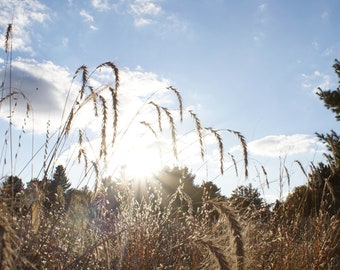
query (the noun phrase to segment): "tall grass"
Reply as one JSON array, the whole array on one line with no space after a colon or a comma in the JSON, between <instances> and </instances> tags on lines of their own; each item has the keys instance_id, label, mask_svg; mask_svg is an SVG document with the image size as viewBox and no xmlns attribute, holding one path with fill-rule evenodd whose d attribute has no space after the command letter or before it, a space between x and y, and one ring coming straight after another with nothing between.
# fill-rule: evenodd
<instances>
[{"instance_id":1,"label":"tall grass","mask_svg":"<svg viewBox=\"0 0 340 270\"><path fill-rule=\"evenodd\" d=\"M187 115L193 117L202 160L206 159L204 141L209 132L215 137L219 151L219 161L220 173L223 174L224 152L222 136L213 128L203 128L196 113L183 110L183 102L180 92L172 86L162 89L175 96L179 108L168 108L154 98L156 92L146 98L134 116L126 122L120 122L120 101L124 93L120 89L120 73L118 67L112 62L106 62L95 67L91 73L86 65L82 65L76 70L66 97L59 127L55 131L48 120L44 144L32 152L32 156L26 164L20 164L24 169L39 166L39 173L28 179L28 187L15 194L13 188L8 202L1 198L0 221L0 264L3 269L182 269L220 268L225 269L243 269L243 260L244 254L241 229L236 217L227 205L207 199L198 211L193 211L193 201L180 187L166 200L158 183L150 181L148 188L153 191L144 195L141 201L136 200L129 181L120 184L103 182L103 176L108 166L108 161L133 123L140 122L142 127L152 131L156 139L163 137L170 138L173 158L178 159L181 151L178 147L178 127ZM18 104L26 104L28 120L34 121L30 103L22 90L12 88L12 76L5 76L2 84L0 106L9 110L8 136L4 140L1 162L3 168L10 167L10 175L20 175L14 167L14 157L20 156L21 138L26 132L23 125L16 152L13 143L13 135L16 130L13 124L13 115ZM59 159L67 149L71 150L74 145L77 153L69 164L80 163L82 167L79 181L85 183L91 179L95 182L93 189L89 191L74 189L69 197L66 208L62 191L57 191L52 202L48 202L47 193L47 185ZM89 129L77 127L76 120L83 112L88 113L87 106L93 106L93 116L101 123L98 133L99 145L91 154L85 144L92 145ZM110 69L114 83L95 86L91 84L95 75L103 69ZM12 25L10 24L7 31L5 49L7 55L6 72L12 73ZM157 127L153 125L154 121L143 120L143 113L152 106L156 109ZM116 187L113 197L108 194L112 185ZM42 162L40 166L35 161L40 154ZM117 203L115 207L107 204L111 199ZM245 140L241 140L242 146L246 150ZM178 198L182 205L173 203ZM234 132L239 138L243 138L240 133ZM213 210L220 214L211 215ZM32 144L35 135L32 131ZM9 176L2 174L4 180ZM10 159L9 165L7 159L8 155Z\"/></svg>"},{"instance_id":2,"label":"tall grass","mask_svg":"<svg viewBox=\"0 0 340 270\"><path fill-rule=\"evenodd\" d=\"M224 139L226 134L233 134L239 141L243 152L244 176L248 176L248 152L245 138L240 132L230 129L216 129L204 126L197 114L191 110L185 110L180 92L171 85L161 90L177 100L175 108L168 107L156 98L157 93L153 93L144 99L140 108L134 111L131 118L123 121L121 109L124 92L120 88L120 71L113 62L104 62L89 72L88 66L82 65L75 72L65 102L59 127L54 131L48 121L44 142L36 151L32 151L32 157L22 168L30 168L33 163L38 167L40 172L28 179L28 186L15 193L15 185L2 186L0 196L0 269L225 269L340 269L340 248L339 213L331 214L324 198L335 195L331 185L326 181L321 196L321 208L311 210L312 215L307 215L305 207L307 203L313 187L301 189L301 196L279 203L272 207L265 205L259 209L249 207L240 211L234 209L225 197L211 197L206 189L198 200L194 200L192 195L185 192L184 183L178 178L179 185L172 194L167 194L161 182L151 177L138 184L126 176L123 170L117 179L104 177L112 155L122 146L122 140L136 122L147 132L151 132L156 141L163 139L170 141L170 152L175 159L179 159L183 149L180 143L182 122L190 118L199 155L203 162L209 154L205 139L210 136L215 139L218 154L217 167L222 175L225 170L225 152ZM8 122L0 163L3 168L10 167L10 175L0 174L3 181L17 173L15 163L21 152L22 137L26 135L25 124L19 132L17 149L13 144L13 136L16 131L12 121L19 101L26 106L26 121L33 120L32 106L21 89L12 89L12 76L2 83L1 109L8 108ZM84 183L93 179L93 188L72 189L66 196L60 185L52 195L47 192L51 176L60 157L68 148L73 154L66 165L80 163L79 182ZM77 126L77 118L83 113L88 113L87 107L92 107L93 116L99 124L97 135L98 146L94 148L92 130ZM9 24L6 37L5 51L8 55L5 73L12 72L11 26ZM92 84L94 76L104 68L110 71L112 84L104 83L99 86ZM290 181L288 168L280 161L279 182L281 191L284 178ZM233 155L229 154L237 174L236 160ZM268 187L269 182L266 170L261 166ZM306 177L311 177L303 169L301 163L297 161ZM146 118L145 111L153 113L151 118ZM35 164L38 155L42 163ZM312 165L312 174L318 171ZM145 192L141 193L141 184ZM161 156L164 150L160 149Z\"/></svg>"}]
</instances>

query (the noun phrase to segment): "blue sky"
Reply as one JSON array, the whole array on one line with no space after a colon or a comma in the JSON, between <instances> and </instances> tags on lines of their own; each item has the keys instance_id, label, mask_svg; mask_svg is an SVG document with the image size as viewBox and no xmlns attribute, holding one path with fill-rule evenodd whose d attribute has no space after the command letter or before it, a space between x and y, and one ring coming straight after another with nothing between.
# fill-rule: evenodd
<instances>
[{"instance_id":1,"label":"blue sky","mask_svg":"<svg viewBox=\"0 0 340 270\"><path fill-rule=\"evenodd\" d=\"M266 167L271 188L264 190L266 197L277 196L279 189L280 162L284 161L291 174L292 186L306 182L294 160L300 160L307 171L310 162L321 160L323 148L314 136L315 132L339 131L339 125L315 94L316 88L333 89L337 86L337 79L332 67L334 61L340 54L340 39L338 33L340 2L333 0L286 1L262 0L245 1L201 0L190 1L176 0L152 0L22 1L8 1L0 0L1 28L0 40L3 45L7 25L13 21L13 70L15 85L29 97L34 109L35 135L35 148L44 142L47 122L50 118L52 131L55 127L72 77L76 69L85 63L90 69L106 61L113 61L121 70L122 81L121 92L129 93L122 100L122 120L127 119L149 94L171 84L181 92L185 111L192 109L200 118L203 126L218 129L232 129L242 132L248 143L250 177L245 181L242 175L242 157L237 138L228 133L224 138L226 168L231 167L227 152L232 153L239 162L239 177L235 176L234 168L227 170L225 175L219 177L216 150L207 150L205 162L200 161L193 150L180 157L179 164L188 166L197 177L197 181L213 179L226 195L239 184L253 183L257 188L263 186L264 177L260 166ZM193 141L192 126L185 124L177 128L184 147ZM163 92L159 97L168 106L174 109L177 103ZM6 53L0 50L1 75L4 79ZM5 134L8 125L3 107L0 133ZM126 134L126 139L137 141L138 128L131 128L131 137ZM85 120L79 119L79 127L89 123ZM3 174L10 173L2 162ZM23 179L31 174L22 172ZM138 157L147 155L141 150ZM17 122L18 132L22 126ZM38 88L39 94L31 90ZM18 163L16 172L21 171ZM7 150L2 156L9 155ZM207 142L208 147L214 142ZM23 146L24 152L29 150ZM288 192L287 184L284 191Z\"/></svg>"}]
</instances>

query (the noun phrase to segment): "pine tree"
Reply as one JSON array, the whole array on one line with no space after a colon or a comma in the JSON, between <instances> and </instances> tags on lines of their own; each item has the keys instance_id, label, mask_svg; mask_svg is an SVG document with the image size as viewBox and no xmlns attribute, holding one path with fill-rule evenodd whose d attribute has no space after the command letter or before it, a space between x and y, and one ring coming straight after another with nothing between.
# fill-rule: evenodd
<instances>
[{"instance_id":1,"label":"pine tree","mask_svg":"<svg viewBox=\"0 0 340 270\"><path fill-rule=\"evenodd\" d=\"M53 176L53 180L51 181L52 189L57 189L58 185L59 186L62 188L64 196L71 186L71 185L66 175L66 173L64 168L62 165L58 165L60 166L57 166L55 172Z\"/></svg>"},{"instance_id":2,"label":"pine tree","mask_svg":"<svg viewBox=\"0 0 340 270\"><path fill-rule=\"evenodd\" d=\"M331 132L326 134L315 133L318 137L326 146L329 153L324 155L328 160L327 164L321 163L316 167L312 167L312 172L310 175L310 186L312 190L314 189L316 193L322 193L320 197L326 201L328 205L327 207L336 213L339 209L340 205L340 135L333 130ZM339 79L339 86L334 90L323 90L319 88L318 96L324 103L325 107L331 110L335 113L335 117L337 121L340 121L340 62L336 59L333 67Z\"/></svg>"},{"instance_id":3,"label":"pine tree","mask_svg":"<svg viewBox=\"0 0 340 270\"><path fill-rule=\"evenodd\" d=\"M48 209L54 208L55 206L59 207L60 206L64 207L67 200L69 196L70 187L71 185L66 175L65 168L61 165L60 165L56 167L54 175L52 180L48 180L47 183L46 187L47 193L47 199L44 203L45 207Z\"/></svg>"},{"instance_id":4,"label":"pine tree","mask_svg":"<svg viewBox=\"0 0 340 270\"><path fill-rule=\"evenodd\" d=\"M320 98L324 103L326 107L327 108L332 110L335 114L336 119L340 122L340 86L335 90L329 90L325 91L320 88L319 87L319 92L317 93ZM340 62L336 59L335 58L335 63L333 66L334 69L339 78L339 85L340 83Z\"/></svg>"}]
</instances>

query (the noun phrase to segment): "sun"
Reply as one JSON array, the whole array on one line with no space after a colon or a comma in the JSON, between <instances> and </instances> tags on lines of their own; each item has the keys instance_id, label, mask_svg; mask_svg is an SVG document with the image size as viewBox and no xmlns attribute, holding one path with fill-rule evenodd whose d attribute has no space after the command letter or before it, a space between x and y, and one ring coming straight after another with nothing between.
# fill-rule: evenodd
<instances>
[{"instance_id":1,"label":"sun","mask_svg":"<svg viewBox=\"0 0 340 270\"><path fill-rule=\"evenodd\" d=\"M123 165L125 168L126 175L130 178L138 180L139 179L146 179L152 177L153 175L161 170L163 166L160 151L155 145L143 145L139 146L134 146L125 156Z\"/></svg>"}]
</instances>

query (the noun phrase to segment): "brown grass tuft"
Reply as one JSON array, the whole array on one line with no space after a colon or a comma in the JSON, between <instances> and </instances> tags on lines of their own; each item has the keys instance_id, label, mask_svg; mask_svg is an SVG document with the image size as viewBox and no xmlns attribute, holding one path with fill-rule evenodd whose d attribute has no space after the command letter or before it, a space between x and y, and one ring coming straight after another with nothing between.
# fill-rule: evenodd
<instances>
[{"instance_id":1,"label":"brown grass tuft","mask_svg":"<svg viewBox=\"0 0 340 270\"><path fill-rule=\"evenodd\" d=\"M202 160L204 159L204 147L203 143L202 128L200 120L196 114L191 110L189 110L189 112L192 118L194 119L197 133L198 135L200 147L200 152Z\"/></svg>"},{"instance_id":2,"label":"brown grass tuft","mask_svg":"<svg viewBox=\"0 0 340 270\"><path fill-rule=\"evenodd\" d=\"M228 220L233 237L234 242L235 246L235 253L237 260L237 265L239 270L245 269L244 268L244 258L245 254L244 249L244 245L242 235L242 228L237 219L236 220L236 216L227 203L228 202L218 201L211 201L213 200L206 202L212 205L218 212L220 214L219 221L221 223L224 219Z\"/></svg>"},{"instance_id":3,"label":"brown grass tuft","mask_svg":"<svg viewBox=\"0 0 340 270\"><path fill-rule=\"evenodd\" d=\"M8 24L7 31L6 30L5 45L5 52L7 53L11 51L11 44L10 40L11 42L12 28L12 24Z\"/></svg>"},{"instance_id":4,"label":"brown grass tuft","mask_svg":"<svg viewBox=\"0 0 340 270\"><path fill-rule=\"evenodd\" d=\"M263 165L261 165L261 167L262 171L265 176L265 181L268 189L269 189L269 185L268 176L266 171Z\"/></svg>"},{"instance_id":5,"label":"brown grass tuft","mask_svg":"<svg viewBox=\"0 0 340 270\"><path fill-rule=\"evenodd\" d=\"M220 160L220 172L223 176L224 170L224 157L223 142L221 137L217 130L215 130L210 127L206 128L205 129L209 131L213 134L216 139L218 143L218 145L220 157L219 162Z\"/></svg>"},{"instance_id":6,"label":"brown grass tuft","mask_svg":"<svg viewBox=\"0 0 340 270\"><path fill-rule=\"evenodd\" d=\"M82 86L80 92L80 99L83 99L88 78L88 73L87 66L83 65L76 70L76 71L73 77L73 80L77 77L80 72L82 71Z\"/></svg>"},{"instance_id":7,"label":"brown grass tuft","mask_svg":"<svg viewBox=\"0 0 340 270\"><path fill-rule=\"evenodd\" d=\"M248 157L247 144L245 138L240 132L229 129L227 129L227 131L237 136L241 144L243 152L244 164L244 169L245 177L248 178Z\"/></svg>"},{"instance_id":8,"label":"brown grass tuft","mask_svg":"<svg viewBox=\"0 0 340 270\"><path fill-rule=\"evenodd\" d=\"M162 128L161 117L161 113L160 106L154 102L152 101L151 101L148 103L152 105L156 108L157 112L158 120L159 131L162 132Z\"/></svg>"},{"instance_id":9,"label":"brown grass tuft","mask_svg":"<svg viewBox=\"0 0 340 270\"><path fill-rule=\"evenodd\" d=\"M112 143L113 145L115 141L117 136L118 130L118 94L117 86L116 85L116 89L111 88L111 87L109 88L111 93L112 100L113 112L114 113L113 120L113 128L114 132L113 133Z\"/></svg>"},{"instance_id":10,"label":"brown grass tuft","mask_svg":"<svg viewBox=\"0 0 340 270\"><path fill-rule=\"evenodd\" d=\"M168 118L170 126L171 132L172 141L173 149L173 153L175 158L178 159L177 147L176 142L177 142L176 135L176 129L173 117L172 116L172 115L168 109L164 107L161 107L163 111L164 111Z\"/></svg>"},{"instance_id":11,"label":"brown grass tuft","mask_svg":"<svg viewBox=\"0 0 340 270\"><path fill-rule=\"evenodd\" d=\"M112 69L115 77L115 91L118 91L120 83L119 69L118 68L113 62L108 61L108 62L103 63L97 66L95 70L97 70L103 67L108 67Z\"/></svg>"},{"instance_id":12,"label":"brown grass tuft","mask_svg":"<svg viewBox=\"0 0 340 270\"><path fill-rule=\"evenodd\" d=\"M231 158L235 169L236 175L237 178L238 176L238 170L235 158L234 159L234 155L232 155L232 154L228 152L228 154Z\"/></svg>"},{"instance_id":13,"label":"brown grass tuft","mask_svg":"<svg viewBox=\"0 0 340 270\"><path fill-rule=\"evenodd\" d=\"M103 113L101 132L101 140L100 157L102 157L103 155L104 159L105 159L107 155L106 135L106 128L108 116L108 110L105 98L100 95L99 98L102 104L102 115Z\"/></svg>"},{"instance_id":14,"label":"brown grass tuft","mask_svg":"<svg viewBox=\"0 0 340 270\"><path fill-rule=\"evenodd\" d=\"M182 98L178 90L173 87L174 86L170 86L166 88L172 91L176 94L179 104L180 118L181 123L183 120L183 109Z\"/></svg>"}]
</instances>

